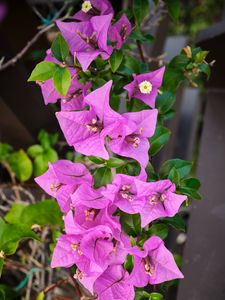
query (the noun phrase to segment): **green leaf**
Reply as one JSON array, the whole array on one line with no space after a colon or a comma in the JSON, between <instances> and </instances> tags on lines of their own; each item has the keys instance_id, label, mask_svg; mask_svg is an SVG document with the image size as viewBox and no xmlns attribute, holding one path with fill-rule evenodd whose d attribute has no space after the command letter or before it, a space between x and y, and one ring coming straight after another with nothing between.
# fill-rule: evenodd
<instances>
[{"instance_id":1,"label":"green leaf","mask_svg":"<svg viewBox=\"0 0 225 300\"><path fill-rule=\"evenodd\" d=\"M162 294L154 292L150 294L150 296L149 300L163 300L163 298L164 298Z\"/></svg>"},{"instance_id":2,"label":"green leaf","mask_svg":"<svg viewBox=\"0 0 225 300\"><path fill-rule=\"evenodd\" d=\"M52 62L43 61L43 62L38 63L32 72L29 78L28 77L28 81L45 81L53 77L56 70L58 70L58 65Z\"/></svg>"},{"instance_id":3,"label":"green leaf","mask_svg":"<svg viewBox=\"0 0 225 300\"><path fill-rule=\"evenodd\" d=\"M204 63L203 63L199 65L199 70L203 73L207 75L207 78L208 80L211 74L211 69L209 65Z\"/></svg>"},{"instance_id":4,"label":"green leaf","mask_svg":"<svg viewBox=\"0 0 225 300\"><path fill-rule=\"evenodd\" d=\"M135 237L140 235L142 230L141 226L141 222L140 215L138 214L129 214L122 212L120 212L120 221L123 229L127 234Z\"/></svg>"},{"instance_id":5,"label":"green leaf","mask_svg":"<svg viewBox=\"0 0 225 300\"><path fill-rule=\"evenodd\" d=\"M146 35L141 32L138 28L135 28L132 32L129 37L130 38L136 41L138 40L142 42L151 42L155 39L154 38L152 35L148 34Z\"/></svg>"},{"instance_id":6,"label":"green leaf","mask_svg":"<svg viewBox=\"0 0 225 300\"><path fill-rule=\"evenodd\" d=\"M182 194L185 194L186 195L191 199L201 200L201 196L198 191L195 191L197 190L192 188L186 187L179 187L177 188L177 192L178 192Z\"/></svg>"},{"instance_id":7,"label":"green leaf","mask_svg":"<svg viewBox=\"0 0 225 300\"><path fill-rule=\"evenodd\" d=\"M168 180L169 179L174 183L177 185L179 185L180 181L180 175L178 171L174 166L170 171L168 176Z\"/></svg>"},{"instance_id":8,"label":"green leaf","mask_svg":"<svg viewBox=\"0 0 225 300\"><path fill-rule=\"evenodd\" d=\"M43 155L46 157L47 161L53 163L57 161L58 159L58 155L56 151L52 148L49 148L47 151L42 154Z\"/></svg>"},{"instance_id":9,"label":"green leaf","mask_svg":"<svg viewBox=\"0 0 225 300\"><path fill-rule=\"evenodd\" d=\"M65 62L65 61L69 54L69 48L67 43L61 34L58 34L54 41L53 42L51 47L51 51L53 55L56 59L60 61Z\"/></svg>"},{"instance_id":10,"label":"green leaf","mask_svg":"<svg viewBox=\"0 0 225 300\"><path fill-rule=\"evenodd\" d=\"M103 186L107 184L112 182L112 174L111 169L110 169L106 167L101 167L103 168L99 168L94 172L93 176L95 181L95 187L97 188L101 186Z\"/></svg>"},{"instance_id":11,"label":"green leaf","mask_svg":"<svg viewBox=\"0 0 225 300\"><path fill-rule=\"evenodd\" d=\"M15 253L17 248L20 241L24 239L31 238L39 241L40 239L39 238L27 225L23 224L6 224L0 217L0 251L3 251L5 255L11 255Z\"/></svg>"},{"instance_id":12,"label":"green leaf","mask_svg":"<svg viewBox=\"0 0 225 300\"><path fill-rule=\"evenodd\" d=\"M42 146L40 145L33 145L31 146L27 149L27 151L28 155L33 158L34 158L38 155L44 152L44 150Z\"/></svg>"},{"instance_id":13,"label":"green leaf","mask_svg":"<svg viewBox=\"0 0 225 300\"><path fill-rule=\"evenodd\" d=\"M168 235L168 226L166 224L160 223L156 223L158 224L153 224L150 228L150 229L146 231L146 233L148 236L152 236L154 235L158 236L162 239L164 240Z\"/></svg>"},{"instance_id":14,"label":"green leaf","mask_svg":"<svg viewBox=\"0 0 225 300\"><path fill-rule=\"evenodd\" d=\"M8 212L5 216L5 220L9 223L11 224L24 223L22 222L21 221L21 215L24 209L27 205L22 203L15 202L12 206Z\"/></svg>"},{"instance_id":15,"label":"green leaf","mask_svg":"<svg viewBox=\"0 0 225 300\"><path fill-rule=\"evenodd\" d=\"M187 176L190 172L192 168L192 162L187 161L179 159L173 159L165 162L162 166L160 170L160 174L162 178L167 178L169 174L169 173L173 167L175 167L179 173L181 179Z\"/></svg>"},{"instance_id":16,"label":"green leaf","mask_svg":"<svg viewBox=\"0 0 225 300\"><path fill-rule=\"evenodd\" d=\"M92 156L88 156L88 159L94 163L97 164L104 164L105 162L105 160L99 157Z\"/></svg>"},{"instance_id":17,"label":"green leaf","mask_svg":"<svg viewBox=\"0 0 225 300\"><path fill-rule=\"evenodd\" d=\"M26 153L25 154L24 150L20 149L19 151L13 153L9 156L7 160L16 176L18 180L19 180L22 182L26 181L31 177L33 169L31 160L30 159Z\"/></svg>"},{"instance_id":18,"label":"green leaf","mask_svg":"<svg viewBox=\"0 0 225 300\"><path fill-rule=\"evenodd\" d=\"M4 143L0 143L0 161L6 160L9 155L13 150L12 146L11 146L8 144Z\"/></svg>"},{"instance_id":19,"label":"green leaf","mask_svg":"<svg viewBox=\"0 0 225 300\"><path fill-rule=\"evenodd\" d=\"M36 177L41 175L47 170L48 166L48 159L45 155L41 154L36 157L35 157L33 165L34 171L34 176Z\"/></svg>"},{"instance_id":20,"label":"green leaf","mask_svg":"<svg viewBox=\"0 0 225 300\"><path fill-rule=\"evenodd\" d=\"M22 212L20 222L28 225L31 226L34 224L37 224L43 226L49 225L56 226L61 226L63 223L62 218L62 214L58 205L56 201L52 199L48 199L34 204L31 204L25 207Z\"/></svg>"},{"instance_id":21,"label":"green leaf","mask_svg":"<svg viewBox=\"0 0 225 300\"><path fill-rule=\"evenodd\" d=\"M181 184L181 186L185 186L190 188L198 190L200 188L201 184L201 182L196 178L189 178L184 180L183 180Z\"/></svg>"},{"instance_id":22,"label":"green leaf","mask_svg":"<svg viewBox=\"0 0 225 300\"><path fill-rule=\"evenodd\" d=\"M209 52L210 51L201 51L199 52L198 52L194 58L194 61L197 63L202 63L205 59Z\"/></svg>"},{"instance_id":23,"label":"green leaf","mask_svg":"<svg viewBox=\"0 0 225 300\"><path fill-rule=\"evenodd\" d=\"M118 168L124 165L125 164L124 160L118 158L112 157L110 159L106 161L106 165L110 168Z\"/></svg>"},{"instance_id":24,"label":"green leaf","mask_svg":"<svg viewBox=\"0 0 225 300\"><path fill-rule=\"evenodd\" d=\"M171 133L170 130L164 127L160 126L159 125L156 129L156 130L153 137L150 140L150 155L152 156L158 153L161 149L168 141L170 137Z\"/></svg>"},{"instance_id":25,"label":"green leaf","mask_svg":"<svg viewBox=\"0 0 225 300\"><path fill-rule=\"evenodd\" d=\"M34 204L25 205L21 203L14 203L10 210L5 217L5 219L8 223L15 224L25 224L30 227L35 224L43 226L49 225L56 226L61 226L63 222L62 219L62 214L56 201L52 199L48 199Z\"/></svg>"},{"instance_id":26,"label":"green leaf","mask_svg":"<svg viewBox=\"0 0 225 300\"><path fill-rule=\"evenodd\" d=\"M132 255L128 254L126 258L126 260L124 264L124 268L129 272L131 272L133 268L134 260Z\"/></svg>"},{"instance_id":27,"label":"green leaf","mask_svg":"<svg viewBox=\"0 0 225 300\"><path fill-rule=\"evenodd\" d=\"M158 96L156 100L156 107L159 111L159 114L164 114L170 110L173 106L176 100L176 97L174 93L169 92L165 92L159 95Z\"/></svg>"},{"instance_id":28,"label":"green leaf","mask_svg":"<svg viewBox=\"0 0 225 300\"><path fill-rule=\"evenodd\" d=\"M180 0L165 0L165 1L167 5L169 14L173 20L177 21L180 15Z\"/></svg>"},{"instance_id":29,"label":"green leaf","mask_svg":"<svg viewBox=\"0 0 225 300\"><path fill-rule=\"evenodd\" d=\"M121 64L123 60L123 52L120 50L115 50L110 57L109 61L110 63L111 69L113 73L117 71L117 70Z\"/></svg>"},{"instance_id":30,"label":"green leaf","mask_svg":"<svg viewBox=\"0 0 225 300\"><path fill-rule=\"evenodd\" d=\"M54 85L57 90L62 96L66 96L67 93L71 83L71 76L69 71L67 68L63 68L59 67L54 74L53 79Z\"/></svg>"},{"instance_id":31,"label":"green leaf","mask_svg":"<svg viewBox=\"0 0 225 300\"><path fill-rule=\"evenodd\" d=\"M139 27L142 23L144 19L147 15L148 14L150 9L149 0L133 0L133 13L137 22L137 23Z\"/></svg>"},{"instance_id":32,"label":"green leaf","mask_svg":"<svg viewBox=\"0 0 225 300\"><path fill-rule=\"evenodd\" d=\"M166 224L169 225L178 230L181 231L185 232L185 223L182 217L178 214L177 213L174 217L162 218L161 221Z\"/></svg>"}]
</instances>

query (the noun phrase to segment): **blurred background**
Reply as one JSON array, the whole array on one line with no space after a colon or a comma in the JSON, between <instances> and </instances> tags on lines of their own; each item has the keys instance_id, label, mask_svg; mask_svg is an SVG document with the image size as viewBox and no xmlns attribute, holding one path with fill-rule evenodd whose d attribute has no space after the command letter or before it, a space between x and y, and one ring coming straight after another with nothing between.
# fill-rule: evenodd
<instances>
[{"instance_id":1,"label":"blurred background","mask_svg":"<svg viewBox=\"0 0 225 300\"><path fill-rule=\"evenodd\" d=\"M169 289L168 300L200 300L225 299L225 204L224 200L225 148L225 82L224 78L225 62L225 6L223 0L191 0L181 1L181 9L179 21L173 23L169 16L161 9L160 14L156 10L152 17L155 21L155 25L149 28L149 33L155 36L154 42L145 46L145 50L150 59L150 69L156 68L160 57L162 63L169 62L182 48L193 44L211 52L208 59L213 65L211 78L204 84L198 87L182 84L177 93L177 100L175 106L176 114L174 118L168 121L167 126L172 132L171 139L154 161L157 168L166 159L177 158L194 161L196 174L201 179L203 200L199 202L193 202L192 206L181 209L186 221L187 233L178 234L175 230L170 232L167 243L169 247L183 258L183 271L186 277L177 288ZM45 54L56 34L56 29L51 22L56 18L64 16L69 10L71 14L79 9L81 1L43 0L0 0L0 142L10 144L15 150L26 149L31 145L46 139L52 139L52 146L60 156L71 155L61 137L57 137L53 134L60 131L54 112L58 109L56 105L45 106L42 97L39 86L26 81L29 75L36 64L44 58ZM4 215L16 197L7 184L11 180L5 166L1 166L0 173L0 216ZM21 185L21 198L31 202L41 197L41 193L35 186L32 179L25 185ZM12 265L8 264L8 277L3 277L2 282L13 285L19 283L21 278L17 269L12 273ZM127 0L122 1L112 0L115 11L129 8L131 1ZM40 279L33 274L27 280L33 285L28 294L28 299L33 290L40 288ZM48 270L48 279L51 284L52 271ZM41 248L37 255L45 250Z\"/></svg>"}]
</instances>

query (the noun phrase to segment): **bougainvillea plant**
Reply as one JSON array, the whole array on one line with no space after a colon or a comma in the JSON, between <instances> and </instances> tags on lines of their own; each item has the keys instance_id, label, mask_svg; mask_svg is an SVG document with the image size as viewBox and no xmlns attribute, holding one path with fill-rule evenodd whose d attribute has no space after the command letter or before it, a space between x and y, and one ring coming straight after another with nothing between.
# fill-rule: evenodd
<instances>
[{"instance_id":1,"label":"bougainvillea plant","mask_svg":"<svg viewBox=\"0 0 225 300\"><path fill-rule=\"evenodd\" d=\"M142 2L148 7L150 1L135 1L133 9L126 14L122 11L116 15L109 1L83 1L80 10L70 19L56 22L59 32L47 53L45 60L37 65L30 76L29 81L35 81L41 88L45 104L60 103L60 110L55 114L68 145L75 149L75 161L61 159L54 163L50 163L47 171L34 180L48 194L56 199L62 212L65 231L58 239L53 252L51 264L52 268L62 267L70 269L75 280L89 291L89 299L107 300L162 299L161 290L157 290L156 286L168 281L184 277L177 265L174 257L164 244L165 236L161 229L164 224L172 224L177 228L182 227L182 219L177 213L184 203L188 204L188 199L201 198L198 192L199 182L196 178L187 178L192 168L192 163L178 159L169 160L162 165L159 174L154 169L153 158L169 139L170 131L162 125L174 114L172 107L175 101L174 92L185 78L193 85L197 85L200 73L205 73L208 77L211 69L205 60L207 52L197 48L186 47L169 64L160 66L153 70L149 70L148 61L141 42L150 42L153 38L142 31L141 25L148 12L141 7ZM132 52L138 53L139 49L140 61Z\"/></svg>"}]
</instances>

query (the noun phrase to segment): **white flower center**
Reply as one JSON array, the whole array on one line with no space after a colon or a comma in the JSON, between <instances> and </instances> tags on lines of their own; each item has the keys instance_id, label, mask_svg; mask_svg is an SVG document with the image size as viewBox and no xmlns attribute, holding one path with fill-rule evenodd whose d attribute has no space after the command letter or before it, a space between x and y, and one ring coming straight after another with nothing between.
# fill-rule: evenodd
<instances>
[{"instance_id":1,"label":"white flower center","mask_svg":"<svg viewBox=\"0 0 225 300\"><path fill-rule=\"evenodd\" d=\"M140 83L139 86L140 92L144 94L150 94L150 93L152 90L152 85L150 81L144 81Z\"/></svg>"},{"instance_id":2,"label":"white flower center","mask_svg":"<svg viewBox=\"0 0 225 300\"><path fill-rule=\"evenodd\" d=\"M87 13L92 7L91 1L84 1L82 5L82 11L85 13Z\"/></svg>"}]
</instances>

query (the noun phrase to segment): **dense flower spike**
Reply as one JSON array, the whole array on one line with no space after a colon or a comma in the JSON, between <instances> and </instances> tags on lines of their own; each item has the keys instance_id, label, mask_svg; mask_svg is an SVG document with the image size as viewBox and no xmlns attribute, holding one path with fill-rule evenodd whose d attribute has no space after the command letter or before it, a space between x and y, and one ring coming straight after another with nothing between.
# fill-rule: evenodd
<instances>
[{"instance_id":1,"label":"dense flower spike","mask_svg":"<svg viewBox=\"0 0 225 300\"><path fill-rule=\"evenodd\" d=\"M68 43L71 53L71 54L77 58L82 67L83 71L86 71L93 60L97 58L99 54L104 59L108 59L112 51L112 47L107 45L107 37L108 31L112 17L112 13L104 16L92 17L90 21L82 22L65 22L57 21L57 25L59 28L62 34Z\"/></svg>"},{"instance_id":2,"label":"dense flower spike","mask_svg":"<svg viewBox=\"0 0 225 300\"><path fill-rule=\"evenodd\" d=\"M162 67L162 68L152 72L139 75L134 74L133 77L134 80L130 83L125 86L124 85L124 89L128 91L128 93L129 99L134 98L140 99L148 105L153 108L155 107L155 102L158 92L158 88L161 86L164 72L166 67Z\"/></svg>"},{"instance_id":3,"label":"dense flower spike","mask_svg":"<svg viewBox=\"0 0 225 300\"><path fill-rule=\"evenodd\" d=\"M173 256L165 246L163 241L159 237L153 236L145 242L143 247L144 251L136 251L136 255L134 255L134 267L130 276L130 282L136 287L145 287L148 283L153 284L157 284L174 279L183 278L183 275L178 268L173 257Z\"/></svg>"},{"instance_id":4,"label":"dense flower spike","mask_svg":"<svg viewBox=\"0 0 225 300\"><path fill-rule=\"evenodd\" d=\"M116 49L120 49L122 46L127 40L132 30L131 24L127 18L125 14L123 14L121 18L113 25L109 28L109 36L110 40L113 44Z\"/></svg>"},{"instance_id":5,"label":"dense flower spike","mask_svg":"<svg viewBox=\"0 0 225 300\"><path fill-rule=\"evenodd\" d=\"M83 164L77 163L72 163L71 161L63 160L59 160L53 164L49 163L49 168L44 174L40 176L35 178L35 180L42 189L51 196L56 198L60 207L63 212L67 212L70 210L71 202L71 194L73 194L79 185L85 182L87 182L91 184L93 180L91 175L87 169Z\"/></svg>"},{"instance_id":6,"label":"dense flower spike","mask_svg":"<svg viewBox=\"0 0 225 300\"><path fill-rule=\"evenodd\" d=\"M92 0L86 1L87 0L83 1L81 8L81 10L74 15L73 18L82 21L86 21L90 19L94 16L113 14L114 14L114 12L111 3L107 0Z\"/></svg>"}]
</instances>

